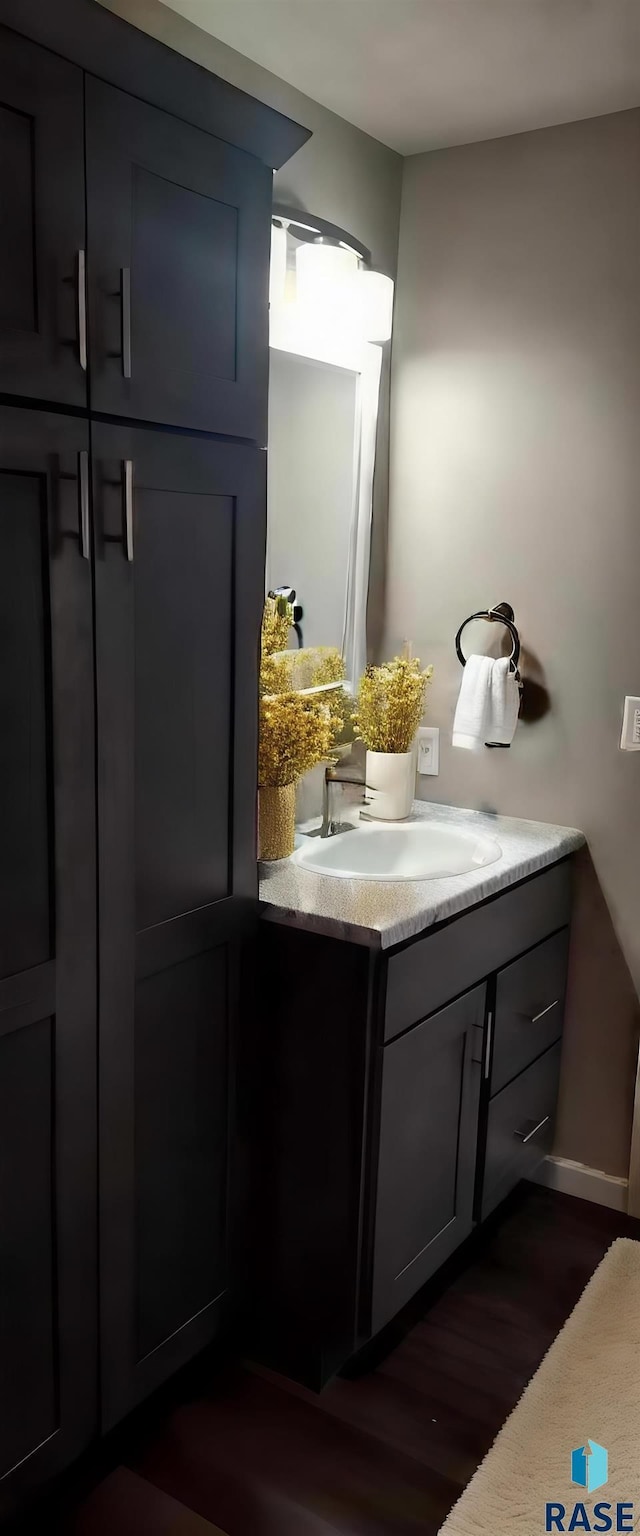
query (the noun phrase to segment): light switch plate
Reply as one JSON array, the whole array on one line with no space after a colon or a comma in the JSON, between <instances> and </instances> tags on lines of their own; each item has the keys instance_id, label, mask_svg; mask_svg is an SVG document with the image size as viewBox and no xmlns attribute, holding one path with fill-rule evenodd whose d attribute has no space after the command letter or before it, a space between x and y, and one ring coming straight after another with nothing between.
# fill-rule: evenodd
<instances>
[{"instance_id":1,"label":"light switch plate","mask_svg":"<svg viewBox=\"0 0 640 1536\"><path fill-rule=\"evenodd\" d=\"M417 773L423 775L437 775L439 771L439 728L433 727L420 727L418 731L417 744Z\"/></svg>"},{"instance_id":2,"label":"light switch plate","mask_svg":"<svg viewBox=\"0 0 640 1536\"><path fill-rule=\"evenodd\" d=\"M622 750L631 751L640 751L640 697L626 696L624 703L624 713L620 746Z\"/></svg>"}]
</instances>

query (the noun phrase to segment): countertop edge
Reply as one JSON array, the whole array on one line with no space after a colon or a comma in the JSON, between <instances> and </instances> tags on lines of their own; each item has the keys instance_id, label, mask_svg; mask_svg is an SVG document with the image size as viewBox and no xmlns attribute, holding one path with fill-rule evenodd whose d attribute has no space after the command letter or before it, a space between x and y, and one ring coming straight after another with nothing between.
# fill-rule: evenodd
<instances>
[{"instance_id":1,"label":"countertop edge","mask_svg":"<svg viewBox=\"0 0 640 1536\"><path fill-rule=\"evenodd\" d=\"M385 949L403 941L394 939L391 944L384 942L385 936L382 930L372 928L359 924L352 924L340 919L320 914L310 913L266 901L260 898L260 920L309 932L375 949Z\"/></svg>"},{"instance_id":2,"label":"countertop edge","mask_svg":"<svg viewBox=\"0 0 640 1536\"><path fill-rule=\"evenodd\" d=\"M260 916L261 920L352 943L374 950L386 952L412 939L418 938L441 924L457 917L573 855L587 842L579 829L565 828L562 843L557 847L528 854L500 876L488 874L485 881L442 902L443 911L439 912L437 901L434 911L422 921L419 915L402 919L384 929L353 923L343 918L305 911L260 899Z\"/></svg>"}]
</instances>

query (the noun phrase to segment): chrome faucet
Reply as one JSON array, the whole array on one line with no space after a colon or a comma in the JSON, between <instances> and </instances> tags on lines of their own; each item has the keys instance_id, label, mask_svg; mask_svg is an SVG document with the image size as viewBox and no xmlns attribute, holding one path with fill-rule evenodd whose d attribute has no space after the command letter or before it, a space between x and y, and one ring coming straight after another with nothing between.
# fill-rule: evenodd
<instances>
[{"instance_id":1,"label":"chrome faucet","mask_svg":"<svg viewBox=\"0 0 640 1536\"><path fill-rule=\"evenodd\" d=\"M336 787L340 787L342 791L345 786L358 786L362 789L361 802L365 805L365 767L364 750L359 742L352 744L338 762L327 763L323 783L323 800L322 823L320 831L321 839L336 835L343 831L351 829L352 823L343 823L336 819L334 808L334 796Z\"/></svg>"}]
</instances>

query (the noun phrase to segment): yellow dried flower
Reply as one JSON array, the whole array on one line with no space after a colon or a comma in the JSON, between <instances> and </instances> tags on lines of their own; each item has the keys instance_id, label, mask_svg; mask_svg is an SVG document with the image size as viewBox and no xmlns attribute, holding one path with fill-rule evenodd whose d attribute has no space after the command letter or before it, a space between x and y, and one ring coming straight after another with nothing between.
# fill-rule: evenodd
<instances>
[{"instance_id":1,"label":"yellow dried flower","mask_svg":"<svg viewBox=\"0 0 640 1536\"><path fill-rule=\"evenodd\" d=\"M276 652L286 649L290 629L293 623L293 606L282 596L275 598L266 597L263 613L261 644L262 656L269 656Z\"/></svg>"},{"instance_id":2,"label":"yellow dried flower","mask_svg":"<svg viewBox=\"0 0 640 1536\"><path fill-rule=\"evenodd\" d=\"M262 626L262 654L260 670L260 723L258 781L261 788L284 786L295 782L319 762L330 757L334 743L343 726L342 712L337 702L337 695L309 696L291 687L294 664L301 654L273 654L284 651L293 617L292 606L282 597L266 600ZM336 648L318 648L312 652L311 680L309 686L315 687L344 679L344 661Z\"/></svg>"},{"instance_id":3,"label":"yellow dried flower","mask_svg":"<svg viewBox=\"0 0 640 1536\"><path fill-rule=\"evenodd\" d=\"M359 684L354 724L358 735L370 751L397 753L409 752L424 711L426 690L433 674L433 667L429 666L423 671L417 658L398 657L378 667L368 666Z\"/></svg>"},{"instance_id":4,"label":"yellow dried flower","mask_svg":"<svg viewBox=\"0 0 640 1536\"><path fill-rule=\"evenodd\" d=\"M343 681L346 675L345 661L337 647L314 647L315 652L311 672L311 686L321 686L329 683Z\"/></svg>"},{"instance_id":5,"label":"yellow dried flower","mask_svg":"<svg viewBox=\"0 0 640 1536\"><path fill-rule=\"evenodd\" d=\"M356 734L355 725L356 700L352 695L346 692L344 688L332 695L331 706L340 723L335 742L335 746L348 744L353 742Z\"/></svg>"},{"instance_id":6,"label":"yellow dried flower","mask_svg":"<svg viewBox=\"0 0 640 1536\"><path fill-rule=\"evenodd\" d=\"M263 650L262 669L266 676L273 678L273 683L264 687L262 692L296 691L341 682L345 675L345 663L338 649L334 647L304 647L298 650L287 650L266 658Z\"/></svg>"},{"instance_id":7,"label":"yellow dried flower","mask_svg":"<svg viewBox=\"0 0 640 1536\"><path fill-rule=\"evenodd\" d=\"M260 670L259 689L261 695L286 693L291 690L290 666L287 656L262 655Z\"/></svg>"},{"instance_id":8,"label":"yellow dried flower","mask_svg":"<svg viewBox=\"0 0 640 1536\"><path fill-rule=\"evenodd\" d=\"M341 722L332 712L331 705L318 699L294 692L262 695L260 702L260 725L258 779L260 787L282 786L295 782L319 762L330 757L336 734Z\"/></svg>"}]
</instances>

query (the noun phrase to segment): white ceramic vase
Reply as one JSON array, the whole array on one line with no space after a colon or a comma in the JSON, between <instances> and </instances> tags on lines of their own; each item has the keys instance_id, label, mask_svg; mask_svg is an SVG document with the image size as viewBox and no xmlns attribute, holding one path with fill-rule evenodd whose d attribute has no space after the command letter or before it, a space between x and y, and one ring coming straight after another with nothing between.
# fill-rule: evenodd
<instances>
[{"instance_id":1,"label":"white ceramic vase","mask_svg":"<svg viewBox=\"0 0 640 1536\"><path fill-rule=\"evenodd\" d=\"M366 788L367 814L372 818L393 821L406 819L411 812L415 789L415 754L413 749L404 753L366 752Z\"/></svg>"}]
</instances>

